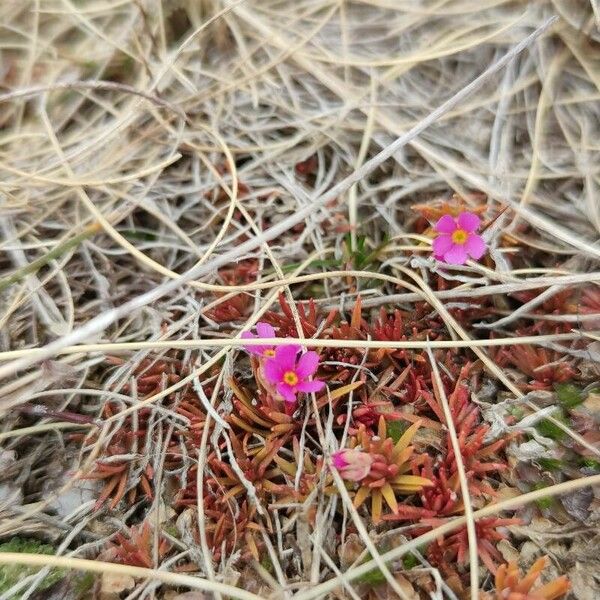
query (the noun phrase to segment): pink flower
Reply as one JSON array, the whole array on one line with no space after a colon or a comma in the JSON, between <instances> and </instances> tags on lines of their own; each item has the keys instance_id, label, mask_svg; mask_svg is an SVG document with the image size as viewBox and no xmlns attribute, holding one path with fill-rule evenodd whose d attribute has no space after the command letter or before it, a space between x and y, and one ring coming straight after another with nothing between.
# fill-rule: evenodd
<instances>
[{"instance_id":1,"label":"pink flower","mask_svg":"<svg viewBox=\"0 0 600 600\"><path fill-rule=\"evenodd\" d=\"M433 250L435 258L451 264L465 264L469 256L476 260L482 257L486 250L485 242L476 232L480 224L480 219L472 213L463 212L456 219L448 214L441 217L435 225L436 231L440 233L433 241Z\"/></svg>"},{"instance_id":2,"label":"pink flower","mask_svg":"<svg viewBox=\"0 0 600 600\"><path fill-rule=\"evenodd\" d=\"M367 453L357 449L343 449L332 454L332 465L339 471L342 478L351 481L360 481L366 477L369 473L374 459Z\"/></svg>"},{"instance_id":3,"label":"pink flower","mask_svg":"<svg viewBox=\"0 0 600 600\"><path fill-rule=\"evenodd\" d=\"M257 336L249 331L245 331L240 335L244 339L271 338L276 338L275 329L267 323L259 322L256 325ZM244 348L247 352L267 358L275 356L275 351L274 346L264 345L245 345Z\"/></svg>"},{"instance_id":4,"label":"pink flower","mask_svg":"<svg viewBox=\"0 0 600 600\"><path fill-rule=\"evenodd\" d=\"M297 360L297 354L302 348L296 344L277 347L273 357L266 360L263 369L267 380L274 385L278 393L283 397L286 402L295 402L297 392L318 392L326 385L323 381L307 379L315 373L318 367L319 357L317 353L313 351L304 352Z\"/></svg>"}]
</instances>

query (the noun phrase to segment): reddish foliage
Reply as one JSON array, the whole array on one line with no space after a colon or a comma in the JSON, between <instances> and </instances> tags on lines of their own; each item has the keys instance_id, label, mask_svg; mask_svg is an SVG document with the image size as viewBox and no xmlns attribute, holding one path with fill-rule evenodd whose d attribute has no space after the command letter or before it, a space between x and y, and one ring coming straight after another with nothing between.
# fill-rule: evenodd
<instances>
[{"instance_id":1,"label":"reddish foliage","mask_svg":"<svg viewBox=\"0 0 600 600\"><path fill-rule=\"evenodd\" d=\"M303 333L305 337L313 337L319 329L326 330L331 326L337 314L336 310L332 309L324 321L319 315L316 305L312 299L305 303L297 303L296 306L299 314L299 318ZM283 293L279 293L279 302L283 315L273 311L266 312L264 320L278 329L278 335L281 337L298 337L298 332L292 311Z\"/></svg>"},{"instance_id":2,"label":"reddish foliage","mask_svg":"<svg viewBox=\"0 0 600 600\"><path fill-rule=\"evenodd\" d=\"M323 457L319 456L313 458L310 451L305 449L302 453L298 439L296 436L292 440L293 461L286 460L278 455L274 459L285 480L285 484L279 485L279 490L275 492L282 503L293 502L304 502L319 484L323 483L323 491L327 494L334 493L336 489L333 484L331 474L324 474L325 464ZM298 478L298 469L302 470Z\"/></svg>"},{"instance_id":3,"label":"reddish foliage","mask_svg":"<svg viewBox=\"0 0 600 600\"><path fill-rule=\"evenodd\" d=\"M455 217L463 212L468 211L481 216L489 209L486 203L487 196L481 192L474 192L464 197L454 193L450 200L440 200L411 206L412 210L419 214L425 219L430 222L436 221L444 215L449 214Z\"/></svg>"},{"instance_id":4,"label":"reddish foliage","mask_svg":"<svg viewBox=\"0 0 600 600\"><path fill-rule=\"evenodd\" d=\"M198 471L195 465L186 472L184 481L177 481L175 485L178 489L173 505L178 511L187 507L194 507L198 505L198 496L197 479ZM204 490L204 496L209 495L205 485Z\"/></svg>"},{"instance_id":5,"label":"reddish foliage","mask_svg":"<svg viewBox=\"0 0 600 600\"><path fill-rule=\"evenodd\" d=\"M570 286L555 294L540 305L532 309L532 313L543 315L597 315L598 319L581 323L584 328L593 329L597 328L595 325L600 323L600 286L591 286L573 290ZM573 326L572 322L559 323L542 320L532 324L531 328L546 333L560 333L570 331ZM514 294L523 303L533 300L539 295L539 291L527 291Z\"/></svg>"},{"instance_id":6,"label":"reddish foliage","mask_svg":"<svg viewBox=\"0 0 600 600\"><path fill-rule=\"evenodd\" d=\"M496 353L495 359L499 366L512 366L531 377L531 381L523 386L527 390L550 390L555 384L572 380L578 373L569 359L565 359L558 353L552 350L544 348L538 348L528 345L515 345L507 348L503 348Z\"/></svg>"},{"instance_id":7,"label":"reddish foliage","mask_svg":"<svg viewBox=\"0 0 600 600\"><path fill-rule=\"evenodd\" d=\"M367 356L365 362L365 348L332 347L322 349L322 360L325 364L320 368L329 381L348 382L356 373L355 369L343 365L356 365L365 364L368 368L372 364ZM342 321L336 326L332 327L327 337L336 340L366 340L369 333L369 326L362 317L361 300L358 296L352 315L350 323Z\"/></svg>"},{"instance_id":8,"label":"reddish foliage","mask_svg":"<svg viewBox=\"0 0 600 600\"><path fill-rule=\"evenodd\" d=\"M109 507L113 510L124 497L130 507L141 495L152 501L154 496L152 485L154 474L152 466L148 461L147 447L153 440L148 438L148 429L153 408L142 408L135 413L127 415L109 440L102 452L103 456L95 463L94 467L84 478L106 481L96 504L96 509L100 508L108 499L112 498ZM173 411L189 419L189 425L177 427L174 431L168 447L166 464L168 468L176 468L180 466L183 453L182 444L186 447L186 454L195 453L195 449L199 447L201 436L206 419L201 403L192 385L188 384L174 393L167 396L165 403L170 404ZM129 392L134 386L140 398L148 398L162 391L169 385L179 382L188 371L179 360L158 360L144 359L134 371L135 384L126 384L121 389L122 393ZM102 414L106 419L115 416L121 408L115 403L106 403ZM209 395L213 392L209 385L204 391ZM111 362L120 364L120 359L111 359ZM122 460L112 458L124 455Z\"/></svg>"},{"instance_id":9,"label":"reddish foliage","mask_svg":"<svg viewBox=\"0 0 600 600\"><path fill-rule=\"evenodd\" d=\"M133 374L135 378L135 388L138 394L145 397L157 393L169 385L179 382L181 379L183 369L179 361L173 361L144 359L136 367ZM127 383L119 390L123 393L128 393L132 391L132 385ZM110 361L118 364L122 361L118 359Z\"/></svg>"},{"instance_id":10,"label":"reddish foliage","mask_svg":"<svg viewBox=\"0 0 600 600\"><path fill-rule=\"evenodd\" d=\"M109 552L112 557L113 562L137 567L154 568L153 552L154 540L154 534L153 530L147 521L140 525L131 527L128 533L128 537L119 532L109 546ZM164 558L170 549L170 543L159 534L159 541L157 551L157 557L159 561Z\"/></svg>"},{"instance_id":11,"label":"reddish foliage","mask_svg":"<svg viewBox=\"0 0 600 600\"><path fill-rule=\"evenodd\" d=\"M209 548L215 561L220 561L223 555L228 555L239 549L242 553L242 557L245 561L252 557L259 559L258 549L260 536L255 535L261 531L257 521L256 509L245 499L236 503L224 498L221 490L217 487L212 488L204 483L202 501L206 539ZM197 471L195 466L188 474L189 484L179 492L174 505L177 509L188 510L188 522L186 526L192 533L197 544L201 541L197 522L197 507L199 502L196 485L197 479Z\"/></svg>"},{"instance_id":12,"label":"reddish foliage","mask_svg":"<svg viewBox=\"0 0 600 600\"><path fill-rule=\"evenodd\" d=\"M359 406L352 411L352 424L348 431L353 434L360 430L355 427L356 424L359 429L361 425L371 430L378 424L380 419L383 418L387 421L393 421L402 419L402 414L394 410L392 402L386 401L375 401L367 400L362 402ZM339 424L343 424L346 419L346 414L340 414L337 420Z\"/></svg>"},{"instance_id":13,"label":"reddish foliage","mask_svg":"<svg viewBox=\"0 0 600 600\"><path fill-rule=\"evenodd\" d=\"M572 289L568 287L557 292L537 306L532 308L532 312L543 314L566 314L571 312L572 304L572 297L573 293ZM536 299L542 293L538 290L528 290L526 291L513 293L514 297L524 304Z\"/></svg>"},{"instance_id":14,"label":"reddish foliage","mask_svg":"<svg viewBox=\"0 0 600 600\"><path fill-rule=\"evenodd\" d=\"M506 469L508 465L504 459L498 459L497 454L508 440L502 439L486 445L484 439L489 430L489 426L480 422L480 412L478 406L471 402L469 397L470 393L465 381L471 370L473 365L468 362L463 368L453 390L448 399L449 408L455 428L469 487L469 493L475 497L495 494L493 487L481 478L493 473ZM430 456L424 455L419 465L413 466L413 473L431 481L432 485L423 489L420 494L422 507L410 507L410 510L400 510L396 516L390 516L389 520L411 520L415 518L423 518L448 516L462 512L464 506L461 498L457 464L449 433L446 433L445 450L440 460L435 463ZM443 410L431 394L424 392L430 407L441 422L445 423Z\"/></svg>"},{"instance_id":15,"label":"reddish foliage","mask_svg":"<svg viewBox=\"0 0 600 600\"><path fill-rule=\"evenodd\" d=\"M321 379L334 383L348 383L356 373L355 369L344 365L358 365L362 364L364 351L353 348L325 348L323 352L322 364L319 371Z\"/></svg>"},{"instance_id":16,"label":"reddish foliage","mask_svg":"<svg viewBox=\"0 0 600 600\"><path fill-rule=\"evenodd\" d=\"M297 430L300 425L293 417L295 408L292 404L274 400L271 395L263 391L258 390L258 398L253 401L252 393L232 378L228 383L234 394L233 400L234 410L231 414L227 416L227 422L235 428L240 429L245 433L257 434L263 437L287 436ZM252 357L254 370L258 369L258 361Z\"/></svg>"},{"instance_id":17,"label":"reddish foliage","mask_svg":"<svg viewBox=\"0 0 600 600\"><path fill-rule=\"evenodd\" d=\"M234 296L220 300L217 306L206 311L205 316L217 323L226 323L244 320L248 315L251 302L251 297L243 293Z\"/></svg>"},{"instance_id":18,"label":"reddish foliage","mask_svg":"<svg viewBox=\"0 0 600 600\"><path fill-rule=\"evenodd\" d=\"M393 314L388 314L383 307L380 311L379 318L374 321L373 325L370 329L373 339L380 341L406 341L411 333L406 330L402 312L396 309ZM402 349L378 350L378 358L388 355L396 359L407 361L411 360L411 353Z\"/></svg>"},{"instance_id":19,"label":"reddish foliage","mask_svg":"<svg viewBox=\"0 0 600 600\"><path fill-rule=\"evenodd\" d=\"M461 370L454 389L448 398L448 404L456 432L462 460L469 485L469 491L474 496L479 496L483 494L494 495L493 488L480 478L488 474L506 469L508 465L505 461L490 460L501 450L508 440L504 438L486 445L484 439L490 429L489 425L481 423L479 407L470 401L470 391L465 382L474 365L467 363ZM446 452L437 475L451 483L452 487L456 488L456 475L458 471L456 459L449 432L446 441ZM427 396L428 401L441 422L445 424L445 419L441 408L433 397Z\"/></svg>"},{"instance_id":20,"label":"reddish foliage","mask_svg":"<svg viewBox=\"0 0 600 600\"><path fill-rule=\"evenodd\" d=\"M147 442L147 422L151 413L150 409L140 409L135 420L132 414L125 417L122 426L114 433L104 451L105 459L98 460L91 471L82 478L106 481L95 505L97 511L108 499L112 497L109 508L114 509L127 493L127 501L129 505L133 504L141 493L149 500L153 500L153 492L151 484L154 474L152 466L147 462L143 452ZM108 403L103 410L105 418L113 416L118 410L116 405ZM138 483L131 485L130 478L141 468ZM110 457L119 457L123 455L132 455L132 458L115 459L111 460Z\"/></svg>"},{"instance_id":21,"label":"reddish foliage","mask_svg":"<svg viewBox=\"0 0 600 600\"><path fill-rule=\"evenodd\" d=\"M547 557L542 557L536 561L524 577L521 573L516 562L501 565L496 572L495 581L495 594L483 594L483 600L556 600L567 594L571 586L567 577L562 576L542 586L532 589L542 572L548 561Z\"/></svg>"},{"instance_id":22,"label":"reddish foliage","mask_svg":"<svg viewBox=\"0 0 600 600\"><path fill-rule=\"evenodd\" d=\"M454 573L454 566L463 567L468 564L468 550L469 544L466 526L445 537L439 538L429 546L427 554L428 560L446 574ZM499 565L504 559L496 547L497 542L506 538L507 534L499 530L499 528L522 523L518 518L506 519L492 517L477 520L475 525L478 555L490 572L495 573ZM423 523L436 527L442 522L437 519L423 520Z\"/></svg>"},{"instance_id":23,"label":"reddish foliage","mask_svg":"<svg viewBox=\"0 0 600 600\"><path fill-rule=\"evenodd\" d=\"M302 176L311 175L317 171L318 165L318 157L315 153L305 160L300 162L295 165L295 170L297 174Z\"/></svg>"},{"instance_id":24,"label":"reddish foliage","mask_svg":"<svg viewBox=\"0 0 600 600\"><path fill-rule=\"evenodd\" d=\"M217 306L206 311L205 313L208 318L218 323L224 323L246 319L253 301L252 296L244 292L230 296L224 293L219 295L222 299L218 301ZM229 286L249 284L255 281L258 269L258 262L254 259L248 259L235 263L235 266L220 269L218 273L223 284Z\"/></svg>"},{"instance_id":25,"label":"reddish foliage","mask_svg":"<svg viewBox=\"0 0 600 600\"><path fill-rule=\"evenodd\" d=\"M334 385L316 399L318 409L334 418L336 429L344 425L350 434L349 451L370 455L365 472L352 479L348 472L347 485L358 509L368 500L373 521L414 521L416 534L439 524L441 520L465 512L458 477L458 466L428 358L424 353L403 349L339 348L322 348L319 377L331 383L356 381L342 389ZM269 531L269 515L259 521L247 489L250 482L261 505L268 507L305 502L317 488L326 494L337 493L318 440L315 417L302 402L292 406L274 398L261 372L261 359L251 355L226 383L229 413L223 416L230 426L226 438L220 436L217 448L210 443L202 476L202 492L206 539L215 561L240 550L245 558L260 559L261 527ZM508 466L502 451L508 439L486 442L490 427L482 421L479 407L471 400L471 390L478 391L482 377L482 365L467 362L463 350L435 351L471 494L478 506L495 494L498 474ZM364 311L359 297L347 322L338 320L335 309L324 315L313 300L296 304L303 336L344 341L372 339L387 342L448 338L446 327L439 315L426 302L416 302L414 311L381 309L374 318ZM110 499L112 508L125 496L131 504L141 493L152 499L152 468L144 463L149 443L161 442L148 436L153 409L147 408L125 419L88 476L105 482L98 506ZM184 457L196 457L207 422L205 408L192 385L186 385L163 399L163 406L190 420L172 427L166 459L167 470L176 471L180 483L174 504L180 516L195 519L198 502L197 467L190 467ZM560 355L554 351L513 345L497 352L494 359L502 366L514 366L532 379L525 389L549 389L554 383L571 380L576 373L572 362L557 362ZM145 360L136 368L134 390L143 398L154 394L179 381L190 372L179 361L166 358L157 361ZM446 574L464 579L468 545L466 527L430 544L428 558ZM501 558L495 544L506 535L500 529L519 520L489 518L476 522L479 557L494 572ZM146 526L126 537L116 537L121 561L146 566L152 563ZM280 310L268 312L264 318L276 328L278 337L299 337L292 308L280 293ZM208 312L211 319L222 322L243 318L249 308L250 295L238 294ZM220 271L221 279L228 283L255 281L257 264L253 259ZM410 442L418 426L413 426L407 436L398 440L402 428L396 421L422 424L416 444L423 451L415 458ZM600 295L583 293L586 307L591 311L600 305ZM434 275L431 285L435 289L447 289L455 284ZM456 313L458 320L471 320L478 312L467 308ZM553 311L563 310L568 297L554 297ZM104 417L113 416L120 406L108 404ZM306 445L301 448L298 439L302 431ZM313 525L314 514L308 509L308 522ZM209 398L213 389L207 383L205 391ZM352 407L348 405L347 395L353 393Z\"/></svg>"},{"instance_id":26,"label":"reddish foliage","mask_svg":"<svg viewBox=\"0 0 600 600\"><path fill-rule=\"evenodd\" d=\"M203 432L206 425L206 415L196 394L190 390L186 390L175 408L175 412L189 419L189 425L181 425L174 429L167 451L166 464L170 469L178 468L184 455L196 455L196 450L200 447ZM210 394L209 389L206 394Z\"/></svg>"},{"instance_id":27,"label":"reddish foliage","mask_svg":"<svg viewBox=\"0 0 600 600\"><path fill-rule=\"evenodd\" d=\"M421 475L431 480L434 485L429 488L425 488L421 493L421 499L424 509L433 517L449 516L463 511L463 503L460 497L460 486L457 472L449 473L446 465L440 465L434 471L433 462L429 456L428 459L420 471Z\"/></svg>"},{"instance_id":28,"label":"reddish foliage","mask_svg":"<svg viewBox=\"0 0 600 600\"><path fill-rule=\"evenodd\" d=\"M595 286L593 287L584 289L581 295L579 303L575 312L583 315L590 316L594 314L595 318L581 322L581 328L589 330L595 330L600 329L600 287Z\"/></svg>"},{"instance_id":29,"label":"reddish foliage","mask_svg":"<svg viewBox=\"0 0 600 600\"><path fill-rule=\"evenodd\" d=\"M276 484L271 479L280 476L279 470L273 466L273 460L284 443L286 439L267 439L263 445L251 449L248 444L249 435L245 435L241 440L238 435L231 433L229 436L234 457L246 480L252 483L258 496L263 498L269 493L278 489ZM233 468L230 460L213 455L207 460L213 474L206 479L209 489L219 489L223 502L245 492L246 488Z\"/></svg>"},{"instance_id":30,"label":"reddish foliage","mask_svg":"<svg viewBox=\"0 0 600 600\"><path fill-rule=\"evenodd\" d=\"M417 303L413 312L409 314L396 310L390 314L382 308L379 315L371 328L372 337L377 340L388 341L424 340L428 339L433 340L445 338L446 326L436 313L432 312L431 306L425 303ZM398 358L409 359L413 354L402 350L385 351Z\"/></svg>"},{"instance_id":31,"label":"reddish foliage","mask_svg":"<svg viewBox=\"0 0 600 600\"><path fill-rule=\"evenodd\" d=\"M234 507L230 506L214 495L210 495L205 498L204 505L204 513L207 519L206 527L207 543L212 552L214 561L219 561L223 553L230 554L239 548L242 552L242 558L247 560L250 556L259 561L259 552L256 533L260 533L260 527L256 522L256 509L249 506L249 501L245 500Z\"/></svg>"},{"instance_id":32,"label":"reddish foliage","mask_svg":"<svg viewBox=\"0 0 600 600\"><path fill-rule=\"evenodd\" d=\"M600 287L595 286L593 287L584 289L582 292L578 309L583 314L592 314L599 315L600 319Z\"/></svg>"}]
</instances>

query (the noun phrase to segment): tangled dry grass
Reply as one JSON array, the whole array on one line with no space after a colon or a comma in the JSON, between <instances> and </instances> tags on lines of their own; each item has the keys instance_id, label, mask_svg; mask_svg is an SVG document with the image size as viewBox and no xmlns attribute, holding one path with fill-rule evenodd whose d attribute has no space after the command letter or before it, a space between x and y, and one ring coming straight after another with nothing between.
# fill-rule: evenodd
<instances>
[{"instance_id":1,"label":"tangled dry grass","mask_svg":"<svg viewBox=\"0 0 600 600\"><path fill-rule=\"evenodd\" d=\"M28 0L0 5L0 410L0 538L40 539L55 551L0 552L0 564L39 566L1 590L4 598L33 598L45 592L51 572L54 598L181 598L189 588L222 598L476 598L492 592L494 556L529 567L543 553L551 557L550 576L568 575L575 598L598 598L600 566L585 550L598 539L598 400L600 320L599 230L600 10L597 0L388 0L233 0ZM427 419L419 444L423 453L447 445L446 466L455 478L422 503L408 504L403 519L373 523L368 506L354 508L352 491L328 465L331 453L393 412ZM287 414L260 397L238 335L264 319L320 353L329 391ZM431 258L431 222L458 206L477 212L486 224L487 259L460 267L445 267ZM477 487L465 477L484 454L464 437L477 425L505 440L511 451L494 447L508 472ZM519 569L512 563L495 578L518 586ZM435 511L436 522L413 523L417 511ZM439 475L438 464L423 462L414 469ZM469 399L455 391L468 380ZM450 496L463 502L442 512ZM520 525L500 518L517 514ZM85 581L77 572L100 574Z\"/></svg>"}]
</instances>

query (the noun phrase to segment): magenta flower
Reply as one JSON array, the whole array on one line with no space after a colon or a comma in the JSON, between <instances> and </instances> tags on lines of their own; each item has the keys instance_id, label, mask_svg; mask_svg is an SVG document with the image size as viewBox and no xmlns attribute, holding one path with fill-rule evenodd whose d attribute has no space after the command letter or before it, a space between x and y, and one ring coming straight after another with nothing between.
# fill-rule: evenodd
<instances>
[{"instance_id":1,"label":"magenta flower","mask_svg":"<svg viewBox=\"0 0 600 600\"><path fill-rule=\"evenodd\" d=\"M325 385L324 381L307 379L314 374L318 368L319 358L318 354L313 351L304 352L297 360L297 354L302 348L296 344L277 347L273 357L266 360L263 369L267 380L274 385L278 393L283 397L286 402L295 402L297 392L316 392L321 390Z\"/></svg>"},{"instance_id":2,"label":"magenta flower","mask_svg":"<svg viewBox=\"0 0 600 600\"><path fill-rule=\"evenodd\" d=\"M433 240L433 250L435 258L451 264L465 264L469 256L476 260L483 256L486 250L485 242L476 232L480 224L480 219L471 212L463 212L456 219L448 214L441 217L435 225L435 230L440 234Z\"/></svg>"},{"instance_id":3,"label":"magenta flower","mask_svg":"<svg viewBox=\"0 0 600 600\"><path fill-rule=\"evenodd\" d=\"M249 331L245 331L240 335L244 339L269 338L275 338L276 336L274 328L266 322L258 322L256 325L257 336ZM274 346L264 345L245 345L244 348L247 352L266 358L270 358L275 356L275 350Z\"/></svg>"},{"instance_id":4,"label":"magenta flower","mask_svg":"<svg viewBox=\"0 0 600 600\"><path fill-rule=\"evenodd\" d=\"M357 482L365 478L369 473L374 459L367 453L357 449L343 449L332 454L332 464L340 473L343 479Z\"/></svg>"}]
</instances>

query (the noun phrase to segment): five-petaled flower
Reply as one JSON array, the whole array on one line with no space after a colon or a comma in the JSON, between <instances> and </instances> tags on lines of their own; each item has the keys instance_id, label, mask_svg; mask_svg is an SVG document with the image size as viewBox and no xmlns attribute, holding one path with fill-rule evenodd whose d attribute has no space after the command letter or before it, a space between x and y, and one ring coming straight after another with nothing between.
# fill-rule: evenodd
<instances>
[{"instance_id":1,"label":"five-petaled flower","mask_svg":"<svg viewBox=\"0 0 600 600\"><path fill-rule=\"evenodd\" d=\"M338 470L342 478L346 480L358 482L365 478L369 474L373 461L371 455L358 449L344 449L332 453L332 463L335 469Z\"/></svg>"},{"instance_id":2,"label":"five-petaled flower","mask_svg":"<svg viewBox=\"0 0 600 600\"><path fill-rule=\"evenodd\" d=\"M464 212L455 218L448 214L441 217L435 225L435 230L440 234L433 240L433 252L436 259L452 264L464 265L469 257L477 260L483 256L486 250L485 242L476 232L480 224L480 220L474 213Z\"/></svg>"},{"instance_id":3,"label":"five-petaled flower","mask_svg":"<svg viewBox=\"0 0 600 600\"><path fill-rule=\"evenodd\" d=\"M249 331L245 331L240 335L244 339L271 338L276 338L275 330L270 324L263 322L258 322L256 325L257 336ZM248 352L265 358L271 358L275 356L275 347L268 345L244 345L244 349Z\"/></svg>"},{"instance_id":4,"label":"five-petaled flower","mask_svg":"<svg viewBox=\"0 0 600 600\"><path fill-rule=\"evenodd\" d=\"M275 386L276 391L281 395L286 402L295 402L297 392L316 392L321 390L325 385L324 381L308 379L318 370L319 356L315 351L306 351L298 360L297 356L301 349L299 345L291 344L277 347L273 357L266 359L263 368L266 379Z\"/></svg>"}]
</instances>

